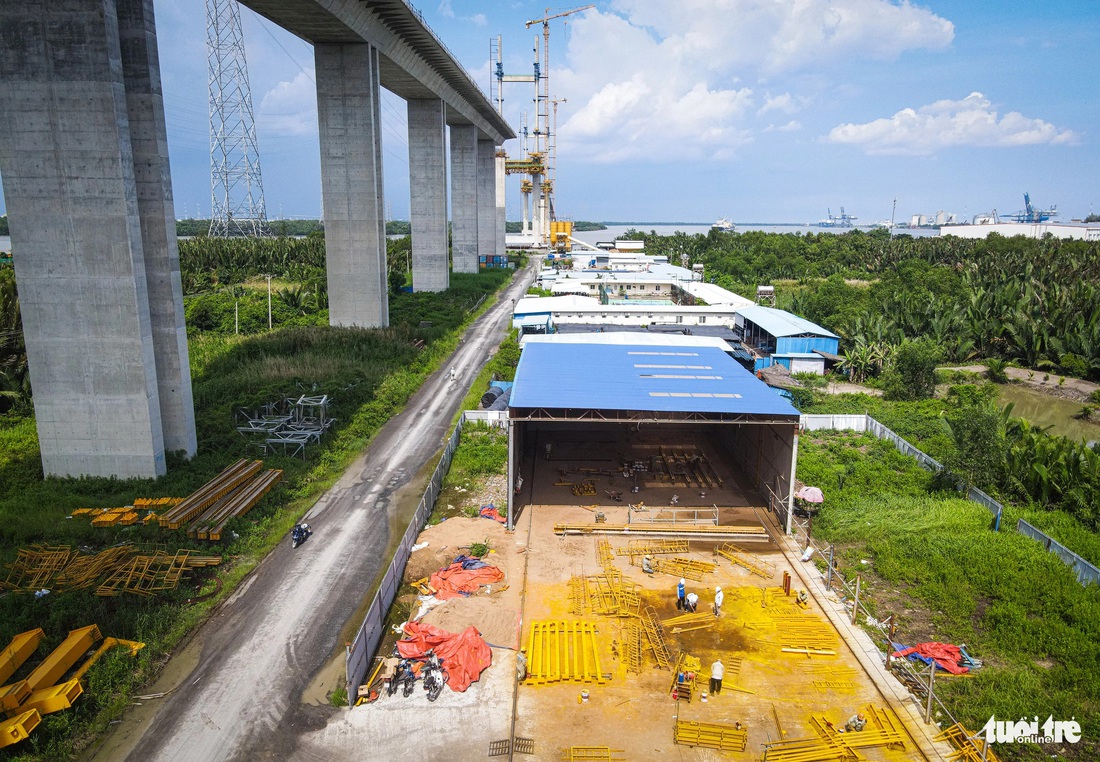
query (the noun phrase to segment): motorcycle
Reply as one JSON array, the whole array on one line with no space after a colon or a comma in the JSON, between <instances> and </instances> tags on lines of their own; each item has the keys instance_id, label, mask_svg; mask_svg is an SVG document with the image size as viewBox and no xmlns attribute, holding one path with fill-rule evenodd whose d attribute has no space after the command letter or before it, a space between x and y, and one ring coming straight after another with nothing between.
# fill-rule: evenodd
<instances>
[{"instance_id":1,"label":"motorcycle","mask_svg":"<svg viewBox=\"0 0 1100 762\"><path fill-rule=\"evenodd\" d=\"M412 694L416 678L410 660L406 659L401 659L398 664L395 673L390 679L387 691L389 696L395 695L399 685L403 690L403 694L406 698Z\"/></svg>"},{"instance_id":2,"label":"motorcycle","mask_svg":"<svg viewBox=\"0 0 1100 762\"><path fill-rule=\"evenodd\" d=\"M449 675L442 665L442 660L430 649L426 655L426 661L422 671L425 688L429 702L434 702L440 695L444 686L449 679Z\"/></svg>"},{"instance_id":3,"label":"motorcycle","mask_svg":"<svg viewBox=\"0 0 1100 762\"><path fill-rule=\"evenodd\" d=\"M293 528L291 533L292 547L296 549L300 545L312 534L311 527L307 524L303 523L297 525Z\"/></svg>"}]
</instances>

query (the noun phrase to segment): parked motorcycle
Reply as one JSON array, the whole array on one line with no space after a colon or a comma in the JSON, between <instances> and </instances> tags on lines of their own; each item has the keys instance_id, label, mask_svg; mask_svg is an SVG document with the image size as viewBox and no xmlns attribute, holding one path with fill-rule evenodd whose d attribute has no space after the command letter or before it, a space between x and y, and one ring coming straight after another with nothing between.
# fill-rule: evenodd
<instances>
[{"instance_id":1,"label":"parked motorcycle","mask_svg":"<svg viewBox=\"0 0 1100 762\"><path fill-rule=\"evenodd\" d=\"M430 649L426 655L426 661L422 671L425 688L429 702L434 702L440 695L444 686L449 679L449 675L443 667L440 658Z\"/></svg>"},{"instance_id":2,"label":"parked motorcycle","mask_svg":"<svg viewBox=\"0 0 1100 762\"><path fill-rule=\"evenodd\" d=\"M293 528L291 533L292 547L296 549L300 545L312 534L311 526L305 523L300 523Z\"/></svg>"}]
</instances>

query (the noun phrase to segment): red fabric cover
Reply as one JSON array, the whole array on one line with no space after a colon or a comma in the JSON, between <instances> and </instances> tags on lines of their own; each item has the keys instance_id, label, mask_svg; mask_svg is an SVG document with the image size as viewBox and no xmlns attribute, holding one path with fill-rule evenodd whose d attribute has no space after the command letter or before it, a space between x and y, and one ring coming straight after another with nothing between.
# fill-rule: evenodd
<instances>
[{"instance_id":1,"label":"red fabric cover","mask_svg":"<svg viewBox=\"0 0 1100 762\"><path fill-rule=\"evenodd\" d=\"M464 692L492 662L491 650L473 625L461 633L455 634L423 623L409 622L403 626L408 637L397 642L398 653L404 658L420 658L433 648L435 653L442 660L443 666L449 674L447 685L456 692Z\"/></svg>"},{"instance_id":2,"label":"red fabric cover","mask_svg":"<svg viewBox=\"0 0 1100 762\"><path fill-rule=\"evenodd\" d=\"M435 597L440 600L448 600L462 595L476 592L481 585L490 584L502 580L504 576L502 571L498 568L493 566L486 566L481 568L464 570L461 563L452 563L451 565L435 573L430 578L429 583L435 591Z\"/></svg>"},{"instance_id":3,"label":"red fabric cover","mask_svg":"<svg viewBox=\"0 0 1100 762\"><path fill-rule=\"evenodd\" d=\"M502 516L494 506L490 505L486 505L480 509L479 514L482 517L492 519L501 523L506 523L506 518Z\"/></svg>"},{"instance_id":4,"label":"red fabric cover","mask_svg":"<svg viewBox=\"0 0 1100 762\"><path fill-rule=\"evenodd\" d=\"M915 653L927 659L934 659L938 666L952 674L958 675L967 673L970 669L957 663L962 659L961 651L957 646L938 642L926 642L892 653L893 658L903 658Z\"/></svg>"}]
</instances>

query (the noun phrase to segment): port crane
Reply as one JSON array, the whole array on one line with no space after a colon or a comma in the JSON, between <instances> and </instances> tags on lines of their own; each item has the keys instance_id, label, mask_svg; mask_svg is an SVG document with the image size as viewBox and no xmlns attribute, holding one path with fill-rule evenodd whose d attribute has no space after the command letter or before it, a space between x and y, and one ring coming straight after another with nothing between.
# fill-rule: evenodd
<instances>
[{"instance_id":1,"label":"port crane","mask_svg":"<svg viewBox=\"0 0 1100 762\"><path fill-rule=\"evenodd\" d=\"M1006 218L1018 223L1039 223L1049 220L1058 214L1056 205L1048 209L1039 209L1034 207L1030 200L1029 193L1024 192L1025 210L1011 214L1004 215Z\"/></svg>"}]
</instances>

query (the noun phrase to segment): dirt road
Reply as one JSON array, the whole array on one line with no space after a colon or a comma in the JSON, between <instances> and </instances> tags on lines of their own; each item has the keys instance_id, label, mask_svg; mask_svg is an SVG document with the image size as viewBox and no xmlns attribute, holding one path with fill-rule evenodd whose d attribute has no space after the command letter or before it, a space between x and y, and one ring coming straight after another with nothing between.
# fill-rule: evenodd
<instances>
[{"instance_id":1,"label":"dirt road","mask_svg":"<svg viewBox=\"0 0 1100 762\"><path fill-rule=\"evenodd\" d=\"M177 760L282 759L294 756L298 734L323 725L332 708L303 705L300 696L340 645L341 629L356 612L385 562L384 554L393 532L400 534L405 527L396 526L397 494L439 449L450 423L472 381L505 334L514 300L524 293L537 265L533 259L493 307L469 329L457 352L416 393L404 411L386 424L368 449L306 516L315 534L295 551L287 540L271 553L207 622L187 648L167 665L166 676L154 690L172 692L166 697L147 701L158 708L128 717L91 757L98 760Z\"/></svg>"}]
</instances>

